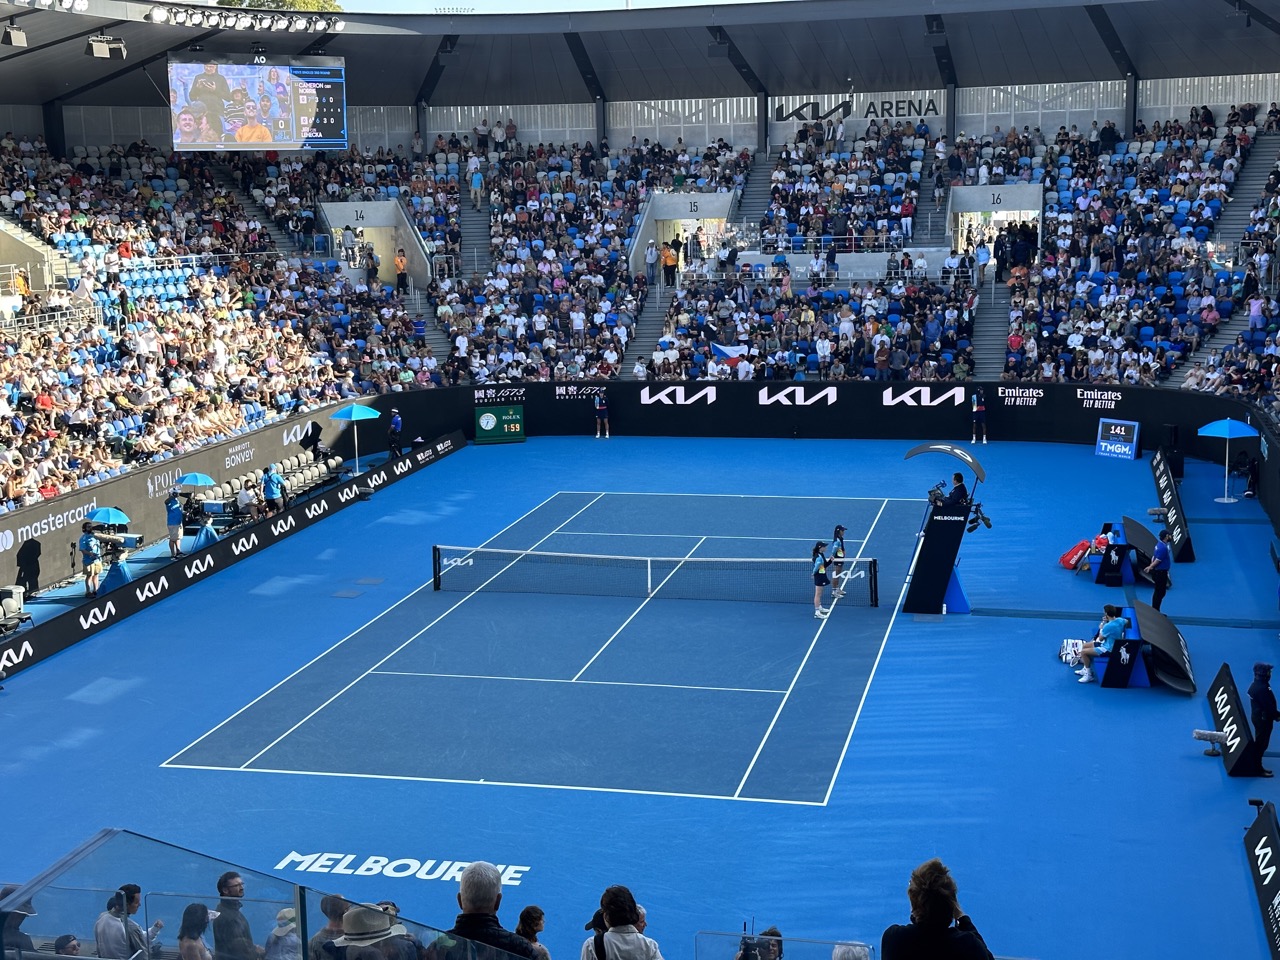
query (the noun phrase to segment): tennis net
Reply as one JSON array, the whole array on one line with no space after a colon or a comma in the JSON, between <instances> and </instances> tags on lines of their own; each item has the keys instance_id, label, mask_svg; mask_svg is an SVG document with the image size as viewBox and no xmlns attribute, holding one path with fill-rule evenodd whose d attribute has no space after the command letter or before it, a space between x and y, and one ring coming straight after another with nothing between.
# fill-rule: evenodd
<instances>
[{"instance_id":1,"label":"tennis net","mask_svg":"<svg viewBox=\"0 0 1280 960\"><path fill-rule=\"evenodd\" d=\"M778 558L770 559L635 557L510 550L493 548L438 545L433 547L433 589L461 592L490 591L513 593L554 594L672 599L813 603L812 562L802 558ZM875 558L845 558L840 576L845 589L844 602L854 605L878 607L878 564Z\"/></svg>"}]
</instances>

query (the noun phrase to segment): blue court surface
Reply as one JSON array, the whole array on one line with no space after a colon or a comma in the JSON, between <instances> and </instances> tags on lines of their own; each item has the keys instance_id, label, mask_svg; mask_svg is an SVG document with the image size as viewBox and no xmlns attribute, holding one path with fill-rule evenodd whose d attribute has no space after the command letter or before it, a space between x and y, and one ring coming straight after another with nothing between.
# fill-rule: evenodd
<instances>
[{"instance_id":1,"label":"blue court surface","mask_svg":"<svg viewBox=\"0 0 1280 960\"><path fill-rule=\"evenodd\" d=\"M1089 448L992 443L975 449L990 478L977 492L995 526L965 538L960 569L974 614L925 618L897 613L930 486L954 469L941 455L902 460L909 442L546 438L513 447L470 448L14 678L0 699L9 748L0 769L24 828L9 838L1 881L25 879L101 826L122 826L359 900L393 898L411 918L449 926L457 884L442 879L305 872L313 853L442 862L481 859L527 868L506 892L501 916L512 927L523 904L543 905L551 953L570 957L606 884L633 887L668 958L692 956L695 931L777 923L787 936L878 941L881 929L904 918L910 868L936 854L955 870L964 904L997 954L1019 958L1264 956L1242 841L1251 797L1277 798L1271 781L1230 781L1189 734L1211 723L1202 690L1225 659L1242 680L1256 659L1275 659L1280 621L1267 549L1272 530L1256 503L1217 504L1222 468L1191 461L1182 489L1199 562L1176 567L1165 609L1187 636L1201 694L1080 685L1055 656L1061 638L1092 635L1103 603L1149 598L1149 588L1108 590L1055 565L1064 549L1124 514L1140 517L1156 502L1148 463L1096 459ZM519 592L519 564L485 589L432 590L431 547L437 543L617 558L563 575L556 592ZM854 580L827 620L814 619L807 557L837 522L847 526L848 554L878 560L880 606L859 605ZM798 561L702 578L687 597L674 578L712 558ZM669 596L635 591L635 557L671 558Z\"/></svg>"}]
</instances>

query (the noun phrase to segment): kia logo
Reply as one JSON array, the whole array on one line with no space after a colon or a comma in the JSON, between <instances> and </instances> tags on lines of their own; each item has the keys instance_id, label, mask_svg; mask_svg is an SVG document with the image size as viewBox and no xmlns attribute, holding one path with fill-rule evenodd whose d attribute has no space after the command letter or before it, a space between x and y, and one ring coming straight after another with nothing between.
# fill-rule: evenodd
<instances>
[{"instance_id":1,"label":"kia logo","mask_svg":"<svg viewBox=\"0 0 1280 960\"><path fill-rule=\"evenodd\" d=\"M134 588L139 602L143 602L159 595L168 589L169 585L167 579L162 575L158 580L147 582L143 588Z\"/></svg>"},{"instance_id":2,"label":"kia logo","mask_svg":"<svg viewBox=\"0 0 1280 960\"><path fill-rule=\"evenodd\" d=\"M715 402L717 397L717 390L715 386L708 386L696 391L690 392L683 386L670 386L654 393L651 387L645 386L641 392L641 403L646 405L658 403L669 405L688 405L703 402L709 405Z\"/></svg>"},{"instance_id":3,"label":"kia logo","mask_svg":"<svg viewBox=\"0 0 1280 960\"><path fill-rule=\"evenodd\" d=\"M12 648L5 649L0 656L0 670L9 670L22 663L28 656L32 656L34 652L30 641L24 641L16 651Z\"/></svg>"},{"instance_id":4,"label":"kia logo","mask_svg":"<svg viewBox=\"0 0 1280 960\"><path fill-rule=\"evenodd\" d=\"M393 466L394 473L398 476L402 475L408 471L412 465L405 461L399 461Z\"/></svg>"},{"instance_id":5,"label":"kia logo","mask_svg":"<svg viewBox=\"0 0 1280 960\"><path fill-rule=\"evenodd\" d=\"M184 566L184 571L189 579L206 571L214 566L214 561L212 555L207 555L203 558L194 560Z\"/></svg>"},{"instance_id":6,"label":"kia logo","mask_svg":"<svg viewBox=\"0 0 1280 960\"><path fill-rule=\"evenodd\" d=\"M792 386L772 390L768 387L761 388L758 395L758 403L763 406L772 404L805 406L823 402L828 406L837 403L837 391L834 386L816 391L811 396L807 395L804 386Z\"/></svg>"},{"instance_id":7,"label":"kia logo","mask_svg":"<svg viewBox=\"0 0 1280 960\"><path fill-rule=\"evenodd\" d=\"M369 487L378 487L387 481L387 474L383 471L377 472L379 473L367 475L366 482Z\"/></svg>"},{"instance_id":8,"label":"kia logo","mask_svg":"<svg viewBox=\"0 0 1280 960\"><path fill-rule=\"evenodd\" d=\"M887 406L901 405L930 407L943 405L948 402L955 407L965 404L965 387L955 387L935 395L929 386L919 386L901 390L890 387L884 389L882 396L882 405Z\"/></svg>"},{"instance_id":9,"label":"kia logo","mask_svg":"<svg viewBox=\"0 0 1280 960\"><path fill-rule=\"evenodd\" d=\"M103 607L96 607L87 614L79 616L79 621L83 629L88 629L92 626L104 623L117 612L112 601L108 601Z\"/></svg>"},{"instance_id":10,"label":"kia logo","mask_svg":"<svg viewBox=\"0 0 1280 960\"><path fill-rule=\"evenodd\" d=\"M328 505L327 500L321 500L307 505L305 509L306 516L310 519L314 519L320 516L328 510Z\"/></svg>"},{"instance_id":11,"label":"kia logo","mask_svg":"<svg viewBox=\"0 0 1280 960\"><path fill-rule=\"evenodd\" d=\"M296 524L294 516L289 516L281 520L274 521L271 526L271 530L274 535L278 536L285 532L294 528Z\"/></svg>"},{"instance_id":12,"label":"kia logo","mask_svg":"<svg viewBox=\"0 0 1280 960\"><path fill-rule=\"evenodd\" d=\"M256 534L251 534L247 537L242 537L232 545L233 554L238 555L254 547L259 543Z\"/></svg>"},{"instance_id":13,"label":"kia logo","mask_svg":"<svg viewBox=\"0 0 1280 960\"><path fill-rule=\"evenodd\" d=\"M356 487L349 487L349 488L338 491L338 498L340 502L348 502L354 498L357 494Z\"/></svg>"}]
</instances>

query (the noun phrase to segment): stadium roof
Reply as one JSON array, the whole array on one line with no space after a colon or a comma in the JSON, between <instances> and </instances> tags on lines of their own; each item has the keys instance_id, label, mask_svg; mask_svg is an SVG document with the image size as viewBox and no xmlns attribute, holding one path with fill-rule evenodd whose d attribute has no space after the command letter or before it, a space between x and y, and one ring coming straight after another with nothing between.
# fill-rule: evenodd
<instances>
[{"instance_id":1,"label":"stadium roof","mask_svg":"<svg viewBox=\"0 0 1280 960\"><path fill-rule=\"evenodd\" d=\"M8 103L64 102L91 105L163 105L165 56L198 41L208 54L246 53L256 41L271 55L290 56L319 50L348 60L348 101L355 105L412 104L425 92L432 104L481 104L587 102L598 94L611 101L832 93L850 89L880 91L931 88L954 82L960 87L1123 78L1130 71L1141 79L1270 72L1280 60L1280 0L1116 0L1092 5L1063 5L1055 0L814 0L635 10L497 15L344 14L343 32L284 32L163 25L148 22L154 5L116 0L74 0L83 13L40 6L49 0L0 3L0 16L12 16L27 35L28 47L0 46L0 81ZM128 48L127 61L86 57L85 37L96 32L120 38ZM708 45L720 40L722 56L712 56Z\"/></svg>"}]
</instances>

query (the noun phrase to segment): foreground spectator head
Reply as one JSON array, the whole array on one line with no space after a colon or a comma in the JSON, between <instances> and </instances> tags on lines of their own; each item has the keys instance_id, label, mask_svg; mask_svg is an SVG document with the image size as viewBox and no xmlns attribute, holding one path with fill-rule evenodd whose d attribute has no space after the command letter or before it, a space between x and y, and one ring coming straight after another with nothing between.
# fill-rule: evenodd
<instances>
[{"instance_id":1,"label":"foreground spectator head","mask_svg":"<svg viewBox=\"0 0 1280 960\"><path fill-rule=\"evenodd\" d=\"M536 905L528 905L521 911L515 932L531 942L537 942L537 936L545 927L545 914L541 907Z\"/></svg>"},{"instance_id":2,"label":"foreground spectator head","mask_svg":"<svg viewBox=\"0 0 1280 960\"><path fill-rule=\"evenodd\" d=\"M833 946L832 960L870 960L869 948L862 944L840 943Z\"/></svg>"},{"instance_id":3,"label":"foreground spectator head","mask_svg":"<svg viewBox=\"0 0 1280 960\"><path fill-rule=\"evenodd\" d=\"M907 891L911 908L911 918L915 924L925 927L947 927L955 919L958 906L957 886L949 871L937 857L918 866L912 873Z\"/></svg>"},{"instance_id":4,"label":"foreground spectator head","mask_svg":"<svg viewBox=\"0 0 1280 960\"><path fill-rule=\"evenodd\" d=\"M375 904L359 904L351 907L343 916L343 935L334 940L334 945L358 948L371 945L394 936L403 936L407 930L401 925L393 922L393 917Z\"/></svg>"},{"instance_id":5,"label":"foreground spectator head","mask_svg":"<svg viewBox=\"0 0 1280 960\"><path fill-rule=\"evenodd\" d=\"M209 910L203 903L191 903L183 911L178 939L197 940L207 931L210 920Z\"/></svg>"},{"instance_id":6,"label":"foreground spectator head","mask_svg":"<svg viewBox=\"0 0 1280 960\"><path fill-rule=\"evenodd\" d=\"M602 895L600 901L604 919L609 928L624 926L634 926L639 919L639 912L637 904L630 890L622 885L614 885L607 888Z\"/></svg>"},{"instance_id":7,"label":"foreground spectator head","mask_svg":"<svg viewBox=\"0 0 1280 960\"><path fill-rule=\"evenodd\" d=\"M58 937L54 943L54 951L56 955L77 956L80 952L80 943L74 934L65 934Z\"/></svg>"},{"instance_id":8,"label":"foreground spectator head","mask_svg":"<svg viewBox=\"0 0 1280 960\"><path fill-rule=\"evenodd\" d=\"M494 864L484 861L477 861L468 865L461 875L459 892L456 898L463 913L475 913L496 914L502 898L501 883L501 873Z\"/></svg>"},{"instance_id":9,"label":"foreground spectator head","mask_svg":"<svg viewBox=\"0 0 1280 960\"><path fill-rule=\"evenodd\" d=\"M241 875L234 871L228 871L219 877L217 883L217 890L220 896L231 898L241 898L244 894L244 885Z\"/></svg>"}]
</instances>

